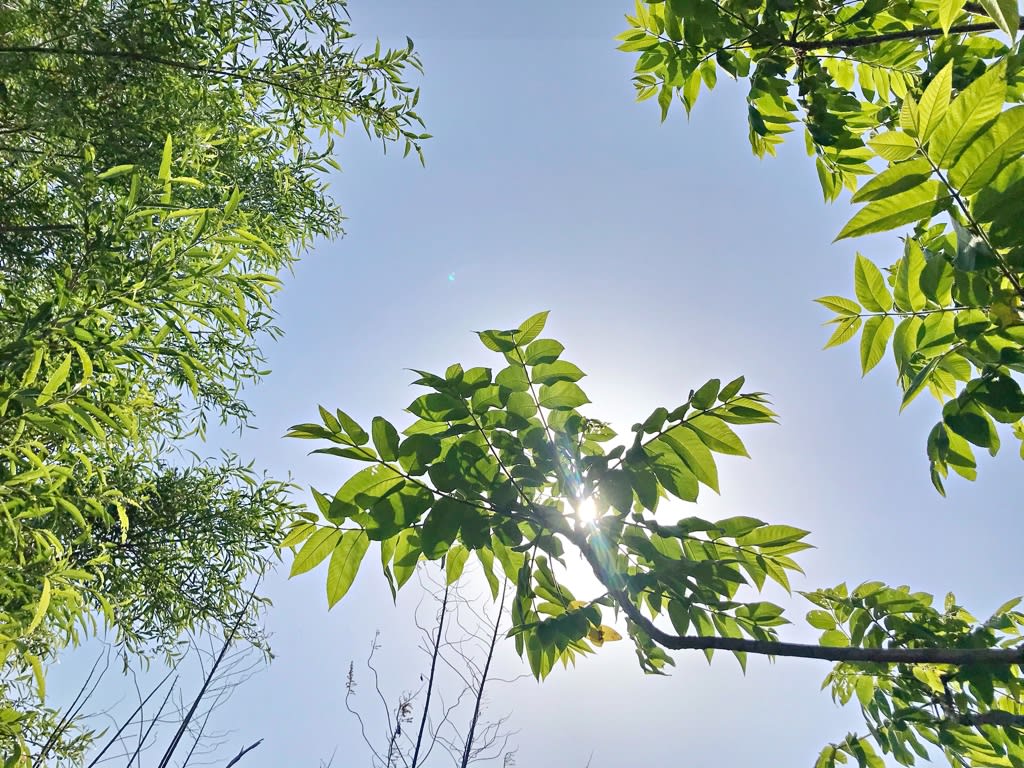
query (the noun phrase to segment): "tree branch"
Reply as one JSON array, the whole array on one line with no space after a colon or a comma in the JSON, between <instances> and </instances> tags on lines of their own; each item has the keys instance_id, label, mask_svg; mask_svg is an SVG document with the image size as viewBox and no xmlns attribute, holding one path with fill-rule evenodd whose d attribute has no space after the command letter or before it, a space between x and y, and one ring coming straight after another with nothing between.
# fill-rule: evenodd
<instances>
[{"instance_id":1,"label":"tree branch","mask_svg":"<svg viewBox=\"0 0 1024 768\"><path fill-rule=\"evenodd\" d=\"M953 34L994 31L1000 28L993 22L954 25L946 32L939 28L912 29L874 35L826 40L804 40L800 41L782 40L776 41L772 45L784 47L805 52L810 52L826 49L850 49L898 40L915 39L926 39ZM1019 28L1024 30L1024 20L1021 20Z\"/></svg>"},{"instance_id":2,"label":"tree branch","mask_svg":"<svg viewBox=\"0 0 1024 768\"><path fill-rule=\"evenodd\" d=\"M247 747L242 748L237 755L228 762L225 768L230 768L240 761L244 755L258 747L262 743L263 739L259 739L258 741Z\"/></svg>"},{"instance_id":3,"label":"tree branch","mask_svg":"<svg viewBox=\"0 0 1024 768\"><path fill-rule=\"evenodd\" d=\"M445 617L449 595L450 585L446 585L442 602L437 634L433 650L424 707L420 723L412 761L412 768L416 768L418 761L425 727L427 720L429 707L433 686L435 680L436 664L440 648Z\"/></svg>"},{"instance_id":4,"label":"tree branch","mask_svg":"<svg viewBox=\"0 0 1024 768\"><path fill-rule=\"evenodd\" d=\"M583 531L569 530L563 532L585 557L593 571L628 618L641 628L659 645L670 650L704 650L709 649L746 652L750 654L844 662L912 664L921 663L963 665L985 664L1012 665L1024 663L1024 645L1012 649L990 648L883 648L835 647L807 644L714 636L678 636L663 631L641 612L622 588L616 586L612 577L598 557Z\"/></svg>"}]
</instances>

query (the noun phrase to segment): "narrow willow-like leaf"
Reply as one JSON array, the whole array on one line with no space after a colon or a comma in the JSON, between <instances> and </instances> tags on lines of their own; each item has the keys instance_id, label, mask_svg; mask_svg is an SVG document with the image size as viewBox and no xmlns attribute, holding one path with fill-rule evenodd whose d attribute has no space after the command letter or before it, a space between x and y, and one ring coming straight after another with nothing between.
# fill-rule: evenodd
<instances>
[{"instance_id":1,"label":"narrow willow-like leaf","mask_svg":"<svg viewBox=\"0 0 1024 768\"><path fill-rule=\"evenodd\" d=\"M873 316L866 320L861 338L860 352L862 371L864 375L877 365L884 355L895 325L892 316Z\"/></svg>"},{"instance_id":2,"label":"narrow willow-like leaf","mask_svg":"<svg viewBox=\"0 0 1024 768\"><path fill-rule=\"evenodd\" d=\"M49 578L44 576L42 586L41 593L35 608L33 616L29 624L26 628L24 634L28 635L35 631L42 623L50 604L51 596L51 583Z\"/></svg>"}]
</instances>

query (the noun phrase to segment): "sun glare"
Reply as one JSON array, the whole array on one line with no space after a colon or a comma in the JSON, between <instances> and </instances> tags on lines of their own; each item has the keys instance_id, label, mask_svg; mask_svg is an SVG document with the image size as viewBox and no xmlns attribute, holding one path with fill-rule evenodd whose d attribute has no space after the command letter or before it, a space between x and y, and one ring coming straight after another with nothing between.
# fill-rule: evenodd
<instances>
[{"instance_id":1,"label":"sun glare","mask_svg":"<svg viewBox=\"0 0 1024 768\"><path fill-rule=\"evenodd\" d=\"M592 498L588 497L582 499L576 504L575 511L577 519L584 524L592 524L596 521L598 516L596 506Z\"/></svg>"}]
</instances>

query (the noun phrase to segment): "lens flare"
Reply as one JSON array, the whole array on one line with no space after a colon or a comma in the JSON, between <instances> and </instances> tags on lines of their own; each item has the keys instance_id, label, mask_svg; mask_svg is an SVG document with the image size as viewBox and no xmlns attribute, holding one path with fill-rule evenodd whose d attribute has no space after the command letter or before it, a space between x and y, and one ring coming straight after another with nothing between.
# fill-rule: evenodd
<instances>
[{"instance_id":1,"label":"lens flare","mask_svg":"<svg viewBox=\"0 0 1024 768\"><path fill-rule=\"evenodd\" d=\"M587 497L578 501L575 508L576 517L581 523L588 524L592 524L597 521L598 515L596 506L592 498Z\"/></svg>"}]
</instances>

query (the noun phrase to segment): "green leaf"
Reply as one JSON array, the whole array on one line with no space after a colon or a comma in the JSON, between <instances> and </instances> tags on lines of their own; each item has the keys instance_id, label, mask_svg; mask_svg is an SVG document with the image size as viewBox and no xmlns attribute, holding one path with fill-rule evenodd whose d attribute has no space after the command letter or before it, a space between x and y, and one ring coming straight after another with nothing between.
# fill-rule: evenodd
<instances>
[{"instance_id":1,"label":"green leaf","mask_svg":"<svg viewBox=\"0 0 1024 768\"><path fill-rule=\"evenodd\" d=\"M503 369L496 375L494 380L497 385L516 392L524 392L529 390L530 385L530 381L525 368L521 364L515 363Z\"/></svg>"},{"instance_id":2,"label":"green leaf","mask_svg":"<svg viewBox=\"0 0 1024 768\"><path fill-rule=\"evenodd\" d=\"M948 34L951 27L961 12L965 4L966 0L939 0L939 15L940 25L944 34Z\"/></svg>"},{"instance_id":3,"label":"green leaf","mask_svg":"<svg viewBox=\"0 0 1024 768\"><path fill-rule=\"evenodd\" d=\"M770 547L796 543L808 535L809 531L786 525L766 525L757 528L735 539L738 545L744 547Z\"/></svg>"},{"instance_id":4,"label":"green leaf","mask_svg":"<svg viewBox=\"0 0 1024 768\"><path fill-rule=\"evenodd\" d=\"M919 158L890 166L864 184L851 198L852 202L857 203L883 199L913 189L929 179L932 173L932 167L926 158Z\"/></svg>"},{"instance_id":5,"label":"green leaf","mask_svg":"<svg viewBox=\"0 0 1024 768\"><path fill-rule=\"evenodd\" d=\"M501 331L499 330L489 330L478 332L477 334L484 346L492 351L499 352L510 352L516 348L515 335L519 332L515 330Z\"/></svg>"},{"instance_id":6,"label":"green leaf","mask_svg":"<svg viewBox=\"0 0 1024 768\"><path fill-rule=\"evenodd\" d=\"M482 547L474 550L488 584L493 599L497 599L499 590L499 581L494 572L494 553L489 547Z\"/></svg>"},{"instance_id":7,"label":"green leaf","mask_svg":"<svg viewBox=\"0 0 1024 768\"><path fill-rule=\"evenodd\" d=\"M33 616L29 624L23 634L28 635L35 631L42 623L48 609L51 598L51 584L49 578L44 576L40 596L35 608Z\"/></svg>"},{"instance_id":8,"label":"green leaf","mask_svg":"<svg viewBox=\"0 0 1024 768\"><path fill-rule=\"evenodd\" d=\"M838 630L829 630L824 632L819 641L820 645L828 647L848 647L849 641L845 634Z\"/></svg>"},{"instance_id":9,"label":"green leaf","mask_svg":"<svg viewBox=\"0 0 1024 768\"><path fill-rule=\"evenodd\" d=\"M536 364L532 370L532 379L539 384L552 384L558 381L578 381L586 375L575 365L566 361L556 360L556 362Z\"/></svg>"},{"instance_id":10,"label":"green leaf","mask_svg":"<svg viewBox=\"0 0 1024 768\"><path fill-rule=\"evenodd\" d=\"M868 146L880 157L891 162L896 162L908 159L918 152L918 145L914 138L906 133L894 130L877 135L867 142Z\"/></svg>"},{"instance_id":11,"label":"green leaf","mask_svg":"<svg viewBox=\"0 0 1024 768\"><path fill-rule=\"evenodd\" d=\"M586 395L577 384L565 381L560 381L553 384L540 386L538 399L541 406L551 409L570 409L578 407L590 402Z\"/></svg>"},{"instance_id":12,"label":"green leaf","mask_svg":"<svg viewBox=\"0 0 1024 768\"><path fill-rule=\"evenodd\" d=\"M884 355L889 339L893 332L895 324L891 316L872 316L865 321L864 329L861 339L860 352L862 371L864 375L877 365Z\"/></svg>"},{"instance_id":13,"label":"green leaf","mask_svg":"<svg viewBox=\"0 0 1024 768\"><path fill-rule=\"evenodd\" d=\"M658 439L663 441L676 453L698 480L706 485L717 493L719 492L717 466L709 448L693 430L686 429L684 424L671 429Z\"/></svg>"},{"instance_id":14,"label":"green leaf","mask_svg":"<svg viewBox=\"0 0 1024 768\"><path fill-rule=\"evenodd\" d=\"M813 300L816 302L840 315L850 317L858 315L861 311L861 306L852 300L837 296L827 296Z\"/></svg>"},{"instance_id":15,"label":"green leaf","mask_svg":"<svg viewBox=\"0 0 1024 768\"><path fill-rule=\"evenodd\" d=\"M993 20L1006 35L1015 40L1020 20L1018 6L1018 0L980 0L981 5Z\"/></svg>"},{"instance_id":16,"label":"green leaf","mask_svg":"<svg viewBox=\"0 0 1024 768\"><path fill-rule=\"evenodd\" d=\"M311 570L321 563L334 549L341 538L343 532L339 528L331 527L324 527L317 530L308 538L296 555L290 571L289 577L293 577Z\"/></svg>"},{"instance_id":17,"label":"green leaf","mask_svg":"<svg viewBox=\"0 0 1024 768\"><path fill-rule=\"evenodd\" d=\"M132 172L137 167L133 164L123 164L114 166L99 174L98 173L97 179L103 180L123 175Z\"/></svg>"},{"instance_id":18,"label":"green leaf","mask_svg":"<svg viewBox=\"0 0 1024 768\"><path fill-rule=\"evenodd\" d=\"M718 396L719 401L725 403L737 395L745 382L745 377L739 376L724 386Z\"/></svg>"},{"instance_id":19,"label":"green leaf","mask_svg":"<svg viewBox=\"0 0 1024 768\"><path fill-rule=\"evenodd\" d=\"M927 383L930 377L940 362L940 358L932 358L913 378L905 391L900 408L901 411L917 396Z\"/></svg>"},{"instance_id":20,"label":"green leaf","mask_svg":"<svg viewBox=\"0 0 1024 768\"><path fill-rule=\"evenodd\" d=\"M41 660L38 656L26 650L22 655L31 668L36 687L36 692L40 701L44 700L46 695L45 674ZM27 763L19 759L13 760L11 756L5 755L5 768L19 768ZM13 712L10 708L1 711L5 714Z\"/></svg>"},{"instance_id":21,"label":"green leaf","mask_svg":"<svg viewBox=\"0 0 1024 768\"><path fill-rule=\"evenodd\" d=\"M172 149L172 138L169 133L166 137L162 153L162 157L158 175L158 180L167 183L171 177Z\"/></svg>"},{"instance_id":22,"label":"green leaf","mask_svg":"<svg viewBox=\"0 0 1024 768\"><path fill-rule=\"evenodd\" d=\"M601 477L598 487L601 497L612 507L625 514L630 512L633 500L633 491L629 476L625 471L614 469L608 471Z\"/></svg>"},{"instance_id":23,"label":"green leaf","mask_svg":"<svg viewBox=\"0 0 1024 768\"><path fill-rule=\"evenodd\" d=\"M696 501L699 493L699 485L696 477L670 447L661 441L656 441L643 448L646 454L658 480L669 493L685 501Z\"/></svg>"},{"instance_id":24,"label":"green leaf","mask_svg":"<svg viewBox=\"0 0 1024 768\"><path fill-rule=\"evenodd\" d=\"M858 299L865 308L874 312L887 312L892 310L893 302L882 274L878 267L871 261L858 253L856 256L854 276L855 280L855 291Z\"/></svg>"},{"instance_id":25,"label":"green leaf","mask_svg":"<svg viewBox=\"0 0 1024 768\"><path fill-rule=\"evenodd\" d=\"M356 446L361 446L366 444L370 438L368 434L359 426L357 422L340 409L336 409L336 417L342 427L346 433L353 441Z\"/></svg>"},{"instance_id":26,"label":"green leaf","mask_svg":"<svg viewBox=\"0 0 1024 768\"><path fill-rule=\"evenodd\" d=\"M921 287L921 278L926 265L926 260L920 248L914 240L908 240L903 258L898 262L894 292L895 305L903 312L915 312L923 310L927 304L927 299Z\"/></svg>"},{"instance_id":27,"label":"green leaf","mask_svg":"<svg viewBox=\"0 0 1024 768\"><path fill-rule=\"evenodd\" d=\"M721 385L720 379L711 379L699 388L694 394L692 398L692 403L694 407L701 410L705 410L710 408L715 404Z\"/></svg>"},{"instance_id":28,"label":"green leaf","mask_svg":"<svg viewBox=\"0 0 1024 768\"><path fill-rule=\"evenodd\" d=\"M828 339L822 349L827 349L830 347L836 347L847 342L855 336L860 328L861 321L860 317L844 317L838 321L829 321L836 324L836 331Z\"/></svg>"},{"instance_id":29,"label":"green leaf","mask_svg":"<svg viewBox=\"0 0 1024 768\"><path fill-rule=\"evenodd\" d=\"M941 168L950 168L978 131L999 115L1003 108L1006 85L1006 59L1001 59L960 93L950 106L942 122L935 130L928 147L928 155Z\"/></svg>"},{"instance_id":30,"label":"green leaf","mask_svg":"<svg viewBox=\"0 0 1024 768\"><path fill-rule=\"evenodd\" d=\"M972 196L991 183L1004 168L1024 154L1024 106L1018 106L1001 113L991 126L975 137L967 146L949 172L949 180L963 195Z\"/></svg>"},{"instance_id":31,"label":"green leaf","mask_svg":"<svg viewBox=\"0 0 1024 768\"><path fill-rule=\"evenodd\" d=\"M695 431L700 440L711 450L720 453L742 456L749 456L739 437L721 420L706 414L700 414L684 422L681 426Z\"/></svg>"},{"instance_id":32,"label":"green leaf","mask_svg":"<svg viewBox=\"0 0 1024 768\"><path fill-rule=\"evenodd\" d=\"M947 112L951 100L953 63L949 62L935 75L922 95L918 103L918 136L922 143L927 142L933 132L943 120Z\"/></svg>"},{"instance_id":33,"label":"green leaf","mask_svg":"<svg viewBox=\"0 0 1024 768\"><path fill-rule=\"evenodd\" d=\"M456 545L447 552L445 560L446 584L450 585L456 582L461 576L463 572L469 556L469 550L465 547L461 545Z\"/></svg>"},{"instance_id":34,"label":"green leaf","mask_svg":"<svg viewBox=\"0 0 1024 768\"><path fill-rule=\"evenodd\" d=\"M813 628L824 630L833 630L837 627L835 618L829 613L823 610L815 609L808 612L806 616L807 621Z\"/></svg>"},{"instance_id":35,"label":"green leaf","mask_svg":"<svg viewBox=\"0 0 1024 768\"><path fill-rule=\"evenodd\" d=\"M428 559L437 559L446 554L457 537L462 519L470 509L466 504L447 497L441 497L434 505L425 518L420 534L420 542L423 553Z\"/></svg>"},{"instance_id":36,"label":"green leaf","mask_svg":"<svg viewBox=\"0 0 1024 768\"><path fill-rule=\"evenodd\" d=\"M550 311L543 311L533 315L520 325L514 339L519 346L527 345L536 339L544 328L549 312Z\"/></svg>"},{"instance_id":37,"label":"green leaf","mask_svg":"<svg viewBox=\"0 0 1024 768\"><path fill-rule=\"evenodd\" d=\"M564 346L558 341L551 339L537 339L529 344L525 351L524 358L527 365L533 366L544 363L552 363L559 357L564 350Z\"/></svg>"},{"instance_id":38,"label":"green leaf","mask_svg":"<svg viewBox=\"0 0 1024 768\"><path fill-rule=\"evenodd\" d=\"M61 362L50 376L36 400L36 405L42 405L50 401L52 397L67 379L70 371L71 363L71 356L69 352L63 358Z\"/></svg>"},{"instance_id":39,"label":"green leaf","mask_svg":"<svg viewBox=\"0 0 1024 768\"><path fill-rule=\"evenodd\" d=\"M914 188L885 199L874 201L865 206L847 223L836 237L835 241L867 234L887 231L905 224L927 221L947 207L950 196L940 181L930 180Z\"/></svg>"},{"instance_id":40,"label":"green leaf","mask_svg":"<svg viewBox=\"0 0 1024 768\"><path fill-rule=\"evenodd\" d=\"M381 499L402 487L406 481L400 474L390 467L382 465L373 465L358 471L343 484L336 493L328 514L329 519L338 521L371 507Z\"/></svg>"},{"instance_id":41,"label":"green leaf","mask_svg":"<svg viewBox=\"0 0 1024 768\"><path fill-rule=\"evenodd\" d=\"M381 459L385 461L393 461L399 458L399 436L395 427L388 421L379 416L373 418L371 431L373 442Z\"/></svg>"},{"instance_id":42,"label":"green leaf","mask_svg":"<svg viewBox=\"0 0 1024 768\"><path fill-rule=\"evenodd\" d=\"M333 550L329 565L326 588L329 608L333 607L349 590L354 580L369 545L369 539L364 531L349 530L343 533Z\"/></svg>"}]
</instances>

